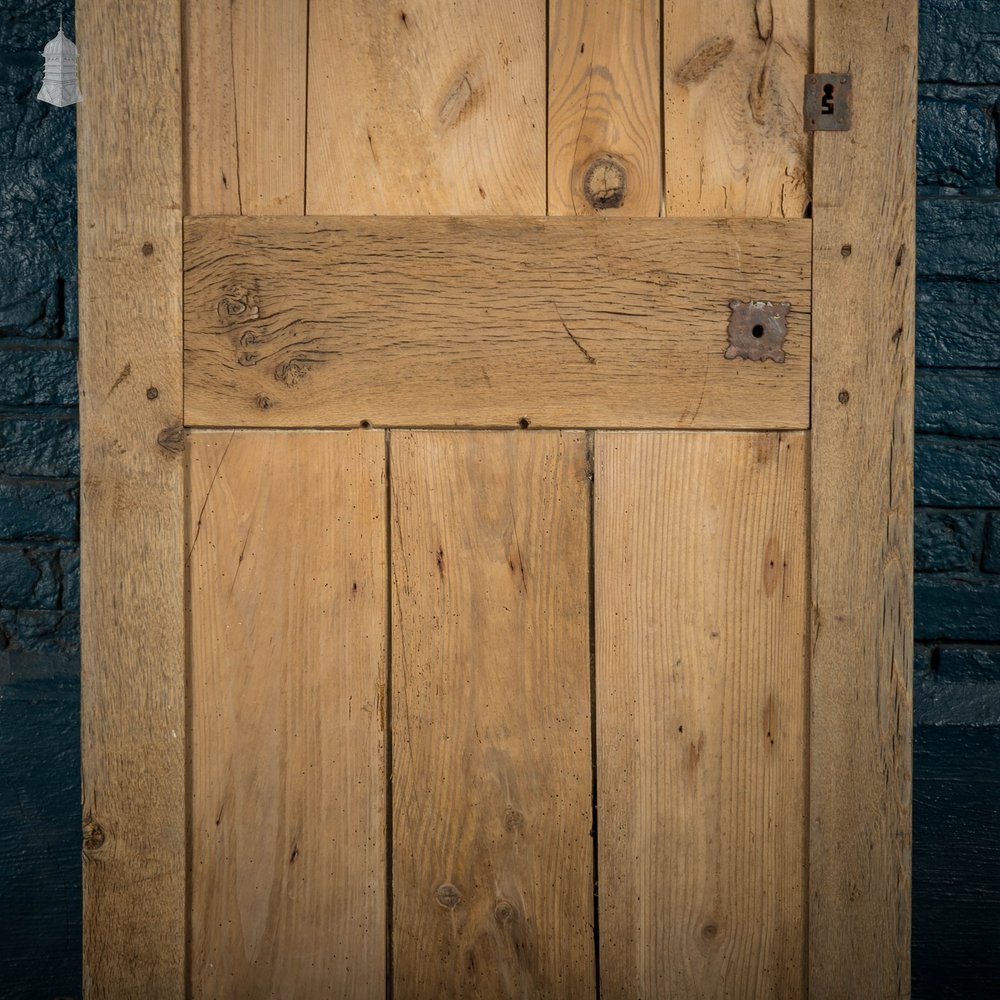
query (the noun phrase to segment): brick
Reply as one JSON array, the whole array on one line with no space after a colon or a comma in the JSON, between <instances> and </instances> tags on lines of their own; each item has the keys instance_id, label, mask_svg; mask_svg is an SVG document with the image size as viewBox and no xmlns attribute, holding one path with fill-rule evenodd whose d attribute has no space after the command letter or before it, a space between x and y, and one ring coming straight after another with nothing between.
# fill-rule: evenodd
<instances>
[{"instance_id":1,"label":"brick","mask_svg":"<svg viewBox=\"0 0 1000 1000\"><path fill-rule=\"evenodd\" d=\"M76 352L59 348L31 350L0 349L0 405L27 406L74 406L77 402L76 365Z\"/></svg>"},{"instance_id":2,"label":"brick","mask_svg":"<svg viewBox=\"0 0 1000 1000\"><path fill-rule=\"evenodd\" d=\"M1000 580L993 578L954 577L935 574L916 574L914 584L915 618L915 639L924 642L943 640L964 641L989 641L996 638L1000 619Z\"/></svg>"},{"instance_id":3,"label":"brick","mask_svg":"<svg viewBox=\"0 0 1000 1000\"><path fill-rule=\"evenodd\" d=\"M80 727L79 692L64 682L49 681L33 685L29 693L4 687L0 705L0 789L0 869L3 883L5 936L0 951L4 1000L48 1000L82 996L81 970L82 918L80 844Z\"/></svg>"},{"instance_id":4,"label":"brick","mask_svg":"<svg viewBox=\"0 0 1000 1000\"><path fill-rule=\"evenodd\" d=\"M951 371L918 370L916 377L916 427L918 431L966 437L1000 438L1000 371L955 372Z\"/></svg>"},{"instance_id":5,"label":"brick","mask_svg":"<svg viewBox=\"0 0 1000 1000\"><path fill-rule=\"evenodd\" d=\"M923 87L918 105L917 176L919 184L947 187L965 191L996 189L998 148L995 117L1000 91L946 87Z\"/></svg>"},{"instance_id":6,"label":"brick","mask_svg":"<svg viewBox=\"0 0 1000 1000\"><path fill-rule=\"evenodd\" d=\"M46 653L61 655L74 652L79 649L79 615L58 612L20 609L14 610L0 609L0 649L13 652Z\"/></svg>"},{"instance_id":7,"label":"brick","mask_svg":"<svg viewBox=\"0 0 1000 1000\"><path fill-rule=\"evenodd\" d=\"M52 7L45 1L32 5L32 18L9 11L0 26L3 48L0 52L0 218L0 311L0 337L53 338L75 336L75 239L75 115L68 109L56 109L34 99L41 76L41 44L51 33L52 19L41 20ZM25 21L30 22L30 32L18 40Z\"/></svg>"},{"instance_id":8,"label":"brick","mask_svg":"<svg viewBox=\"0 0 1000 1000\"><path fill-rule=\"evenodd\" d=\"M942 647L938 652L937 663L937 673L954 681L987 682L1000 682L1000 642L997 646L983 647L951 646ZM995 696L1000 700L1000 689Z\"/></svg>"},{"instance_id":9,"label":"brick","mask_svg":"<svg viewBox=\"0 0 1000 1000\"><path fill-rule=\"evenodd\" d=\"M978 682L974 681L950 682L936 673L919 673L914 677L914 724L919 725L1000 725L1000 685L995 681Z\"/></svg>"},{"instance_id":10,"label":"brick","mask_svg":"<svg viewBox=\"0 0 1000 1000\"><path fill-rule=\"evenodd\" d=\"M74 225L75 201L72 172L57 165L59 152L43 148L18 159L3 158L4 169L0 174L0 245L5 249L0 258L0 337L39 338L59 338L65 334L67 287L75 282L75 246ZM33 135L32 128L17 127L13 136ZM72 157L72 146L61 155ZM0 127L0 134L11 135Z\"/></svg>"},{"instance_id":11,"label":"brick","mask_svg":"<svg viewBox=\"0 0 1000 1000\"><path fill-rule=\"evenodd\" d=\"M927 653L931 647L917 645L914 675L914 720L917 725L1000 725L1000 646L943 646L936 649L933 669Z\"/></svg>"},{"instance_id":12,"label":"brick","mask_svg":"<svg viewBox=\"0 0 1000 1000\"><path fill-rule=\"evenodd\" d=\"M61 551L59 555L59 565L62 576L62 583L61 606L65 611L78 612L80 605L80 558L78 549L67 549Z\"/></svg>"},{"instance_id":13,"label":"brick","mask_svg":"<svg viewBox=\"0 0 1000 1000\"><path fill-rule=\"evenodd\" d=\"M0 474L10 476L66 478L76 478L79 473L79 435L77 422L71 419L17 418L0 419Z\"/></svg>"},{"instance_id":14,"label":"brick","mask_svg":"<svg viewBox=\"0 0 1000 1000\"><path fill-rule=\"evenodd\" d=\"M76 490L59 485L44 483L0 482L0 538L7 540L34 539L57 539L71 541L75 539L77 532L77 501Z\"/></svg>"},{"instance_id":15,"label":"brick","mask_svg":"<svg viewBox=\"0 0 1000 1000\"><path fill-rule=\"evenodd\" d=\"M1000 281L1000 241L996 238L1000 229L1000 199L952 197L920 199L917 206L917 273L921 278L942 279L963 279L981 281Z\"/></svg>"},{"instance_id":16,"label":"brick","mask_svg":"<svg viewBox=\"0 0 1000 1000\"><path fill-rule=\"evenodd\" d=\"M41 573L38 567L28 558L26 553L19 550L11 551L0 551L0 607L6 608L31 606L34 591L41 578Z\"/></svg>"},{"instance_id":17,"label":"brick","mask_svg":"<svg viewBox=\"0 0 1000 1000\"><path fill-rule=\"evenodd\" d=\"M975 83L1000 83L1000 5L994 0L922 0L920 7L920 26L919 74L921 79Z\"/></svg>"},{"instance_id":18,"label":"brick","mask_svg":"<svg viewBox=\"0 0 1000 1000\"><path fill-rule=\"evenodd\" d=\"M916 349L917 365L931 367L1000 367L1000 287L949 282L923 282L918 285Z\"/></svg>"},{"instance_id":19,"label":"brick","mask_svg":"<svg viewBox=\"0 0 1000 1000\"><path fill-rule=\"evenodd\" d=\"M938 507L1000 507L1000 441L967 441L929 435L918 435L915 444L915 500L918 505Z\"/></svg>"},{"instance_id":20,"label":"brick","mask_svg":"<svg viewBox=\"0 0 1000 1000\"><path fill-rule=\"evenodd\" d=\"M914 673L929 672L932 668L932 660L936 647L933 646L916 643L914 647Z\"/></svg>"},{"instance_id":21,"label":"brick","mask_svg":"<svg viewBox=\"0 0 1000 1000\"><path fill-rule=\"evenodd\" d=\"M913 744L913 877L912 1000L996 1000L1000 971L1000 951L997 947L997 929L1000 925L1000 816L1000 726L949 725L916 727Z\"/></svg>"},{"instance_id":22,"label":"brick","mask_svg":"<svg viewBox=\"0 0 1000 1000\"><path fill-rule=\"evenodd\" d=\"M986 528L982 565L982 569L988 573L1000 573L1000 514L994 513L989 516ZM997 632L1000 639L1000 623Z\"/></svg>"},{"instance_id":23,"label":"brick","mask_svg":"<svg viewBox=\"0 0 1000 1000\"><path fill-rule=\"evenodd\" d=\"M0 548L0 608L32 608L55 609L58 605L60 589L55 570L55 554L20 548Z\"/></svg>"},{"instance_id":24,"label":"brick","mask_svg":"<svg viewBox=\"0 0 1000 1000\"><path fill-rule=\"evenodd\" d=\"M973 570L978 562L983 537L984 513L976 511L961 511L916 509L914 516L914 545L915 569L920 572L929 572Z\"/></svg>"},{"instance_id":25,"label":"brick","mask_svg":"<svg viewBox=\"0 0 1000 1000\"><path fill-rule=\"evenodd\" d=\"M30 3L0 3L0 26L3 30L4 48L10 50L25 50L33 56L33 62L40 71L41 61L39 54L39 36L46 41L55 32L51 28L52 23L58 27L60 16L64 14L64 31L70 38L75 38L73 5L56 0L30 0Z\"/></svg>"},{"instance_id":26,"label":"brick","mask_svg":"<svg viewBox=\"0 0 1000 1000\"><path fill-rule=\"evenodd\" d=\"M77 652L60 655L3 650L0 655L0 696L4 699L14 696L26 695L30 697L41 690L46 698L79 697L80 659Z\"/></svg>"}]
</instances>

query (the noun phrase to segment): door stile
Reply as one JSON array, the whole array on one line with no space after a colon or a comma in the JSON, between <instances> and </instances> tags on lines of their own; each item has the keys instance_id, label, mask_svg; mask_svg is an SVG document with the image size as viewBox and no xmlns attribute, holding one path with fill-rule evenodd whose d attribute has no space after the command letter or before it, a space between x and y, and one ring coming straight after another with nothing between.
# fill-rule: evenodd
<instances>
[{"instance_id":1,"label":"door stile","mask_svg":"<svg viewBox=\"0 0 1000 1000\"><path fill-rule=\"evenodd\" d=\"M900 997L909 996L912 737L912 535L915 206L915 147L917 4L911 0L815 0L816 71L853 74L853 119L850 132L815 133L814 196L811 515L812 539L812 637L810 755L810 993L813 998Z\"/></svg>"},{"instance_id":2,"label":"door stile","mask_svg":"<svg viewBox=\"0 0 1000 1000\"><path fill-rule=\"evenodd\" d=\"M184 470L182 412L182 145L180 4L137 0L80 0L77 21L83 101L79 106L79 199L82 636L81 711L83 803L84 988L88 998L148 997L163 1000L184 997L186 921L184 530Z\"/></svg>"}]
</instances>

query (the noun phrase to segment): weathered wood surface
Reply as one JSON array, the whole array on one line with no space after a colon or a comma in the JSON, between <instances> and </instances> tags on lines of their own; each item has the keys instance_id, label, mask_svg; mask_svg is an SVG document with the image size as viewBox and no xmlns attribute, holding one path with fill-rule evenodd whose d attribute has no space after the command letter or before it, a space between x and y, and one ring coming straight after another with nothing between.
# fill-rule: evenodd
<instances>
[{"instance_id":1,"label":"weathered wood surface","mask_svg":"<svg viewBox=\"0 0 1000 1000\"><path fill-rule=\"evenodd\" d=\"M196 215L302 215L305 209L307 0L184 0L185 166L187 212Z\"/></svg>"},{"instance_id":2,"label":"weathered wood surface","mask_svg":"<svg viewBox=\"0 0 1000 1000\"><path fill-rule=\"evenodd\" d=\"M811 5L809 0L664 0L664 46L665 200L667 216L802 217L809 202L809 141L802 124L803 79L811 69Z\"/></svg>"},{"instance_id":3,"label":"weathered wood surface","mask_svg":"<svg viewBox=\"0 0 1000 1000\"><path fill-rule=\"evenodd\" d=\"M595 436L594 522L598 859L602 994L604 998L665 997L800 997L805 995L807 676L806 445L804 434L602 433Z\"/></svg>"},{"instance_id":4,"label":"weathered wood surface","mask_svg":"<svg viewBox=\"0 0 1000 1000\"><path fill-rule=\"evenodd\" d=\"M310 0L307 210L310 214L544 214L545 208L546 108L545 5L535 0L507 0L503 3L483 3L478 0Z\"/></svg>"},{"instance_id":5,"label":"weathered wood surface","mask_svg":"<svg viewBox=\"0 0 1000 1000\"><path fill-rule=\"evenodd\" d=\"M368 219L311 217L303 219L189 219L186 226L185 295L186 422L206 426L355 426L362 422L400 426L535 426L804 428L808 423L810 271L809 221L606 219ZM724 359L731 299L791 302L785 364Z\"/></svg>"},{"instance_id":6,"label":"weathered wood surface","mask_svg":"<svg viewBox=\"0 0 1000 1000\"><path fill-rule=\"evenodd\" d=\"M554 0L549 4L548 129L548 215L562 216L600 213L658 217L660 213L662 190L662 96L660 92L661 33L659 0L635 0L625 3L607 3L596 0Z\"/></svg>"},{"instance_id":7,"label":"weathered wood surface","mask_svg":"<svg viewBox=\"0 0 1000 1000\"><path fill-rule=\"evenodd\" d=\"M82 709L84 987L88 998L183 998L185 987L185 707L181 330L181 217L182 191L179 9L142 0L81 0L76 10L83 102L78 116L80 321Z\"/></svg>"},{"instance_id":8,"label":"weathered wood surface","mask_svg":"<svg viewBox=\"0 0 1000 1000\"><path fill-rule=\"evenodd\" d=\"M588 630L588 498L585 437L582 433L392 432L390 445L392 546L393 966L396 997L579 998L594 995L593 878L591 828L590 674Z\"/></svg>"},{"instance_id":9,"label":"weathered wood surface","mask_svg":"<svg viewBox=\"0 0 1000 1000\"><path fill-rule=\"evenodd\" d=\"M190 579L191 864L191 985L194 998L384 998L386 953L385 728L387 597L385 442L381 432L320 433L210 432L189 437L188 559Z\"/></svg>"},{"instance_id":10,"label":"weathered wood surface","mask_svg":"<svg viewBox=\"0 0 1000 1000\"><path fill-rule=\"evenodd\" d=\"M812 671L810 781L810 989L813 998L909 996L912 743L912 563L915 141L917 4L902 0L816 0L816 66L852 72L854 96L851 132L815 135L814 248L816 335L813 354L812 539Z\"/></svg>"}]
</instances>

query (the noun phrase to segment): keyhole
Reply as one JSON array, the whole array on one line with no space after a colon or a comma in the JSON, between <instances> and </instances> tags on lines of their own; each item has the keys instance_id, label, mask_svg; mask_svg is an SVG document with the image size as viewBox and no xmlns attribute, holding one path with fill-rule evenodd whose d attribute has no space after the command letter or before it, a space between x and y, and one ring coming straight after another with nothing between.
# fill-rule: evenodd
<instances>
[{"instance_id":1,"label":"keyhole","mask_svg":"<svg viewBox=\"0 0 1000 1000\"><path fill-rule=\"evenodd\" d=\"M757 324L753 326L751 331L752 335L755 339L759 339L763 337L764 333L764 328L762 324Z\"/></svg>"},{"instance_id":2,"label":"keyhole","mask_svg":"<svg viewBox=\"0 0 1000 1000\"><path fill-rule=\"evenodd\" d=\"M823 96L821 102L821 115L834 115L834 86L828 83L824 85L823 92Z\"/></svg>"}]
</instances>

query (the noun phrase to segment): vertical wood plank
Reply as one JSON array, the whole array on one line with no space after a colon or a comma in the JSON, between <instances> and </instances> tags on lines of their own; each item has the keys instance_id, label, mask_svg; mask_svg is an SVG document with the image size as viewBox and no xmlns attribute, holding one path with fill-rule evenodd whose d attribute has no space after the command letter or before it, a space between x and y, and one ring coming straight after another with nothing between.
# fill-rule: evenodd
<instances>
[{"instance_id":1,"label":"vertical wood plank","mask_svg":"<svg viewBox=\"0 0 1000 1000\"><path fill-rule=\"evenodd\" d=\"M192 904L191 927L192 995L197 998L382 998L385 987L385 774L384 762L386 613L385 444L381 433L356 431L348 433L213 432L191 434L189 502Z\"/></svg>"},{"instance_id":2,"label":"vertical wood plank","mask_svg":"<svg viewBox=\"0 0 1000 1000\"><path fill-rule=\"evenodd\" d=\"M88 998L180 998L184 996L185 872L185 755L181 288L181 197L180 6L141 0L80 0L77 11L81 88L87 99L78 107L80 325L82 705L81 718L84 833L84 988Z\"/></svg>"},{"instance_id":3,"label":"vertical wood plank","mask_svg":"<svg viewBox=\"0 0 1000 1000\"><path fill-rule=\"evenodd\" d=\"M596 435L594 519L598 840L602 998L667 997L796 997L805 994L806 709L806 447L803 433L646 433Z\"/></svg>"},{"instance_id":4,"label":"vertical wood plank","mask_svg":"<svg viewBox=\"0 0 1000 1000\"><path fill-rule=\"evenodd\" d=\"M306 132L307 0L183 0L185 37L185 167L187 212L194 215L301 215L304 211Z\"/></svg>"},{"instance_id":5,"label":"vertical wood plank","mask_svg":"<svg viewBox=\"0 0 1000 1000\"><path fill-rule=\"evenodd\" d=\"M802 124L803 76L811 70L811 0L664 0L665 205L667 215L802 217L809 202L809 143Z\"/></svg>"},{"instance_id":6,"label":"vertical wood plank","mask_svg":"<svg viewBox=\"0 0 1000 1000\"><path fill-rule=\"evenodd\" d=\"M582 433L393 432L390 450L392 507L393 903L394 977L396 997L581 998L594 991L589 649L588 644L588 512L585 439Z\"/></svg>"},{"instance_id":7,"label":"vertical wood plank","mask_svg":"<svg viewBox=\"0 0 1000 1000\"><path fill-rule=\"evenodd\" d=\"M657 216L660 212L662 188L661 75L660 0L633 0L611 4L594 0L554 0L549 5L548 214L557 216L617 213L632 216Z\"/></svg>"},{"instance_id":8,"label":"vertical wood plank","mask_svg":"<svg viewBox=\"0 0 1000 1000\"><path fill-rule=\"evenodd\" d=\"M915 237L914 233L917 4L911 0L816 0L816 68L852 72L854 96L851 132L815 134L814 326L818 334L813 346L812 577L811 809L810 844L810 987L813 998L909 996L912 737L912 494Z\"/></svg>"},{"instance_id":9,"label":"vertical wood plank","mask_svg":"<svg viewBox=\"0 0 1000 1000\"><path fill-rule=\"evenodd\" d=\"M539 0L510 0L502 4L462 0L310 0L308 185L307 210L310 214L469 214L542 215L545 211L545 5Z\"/></svg>"}]
</instances>

